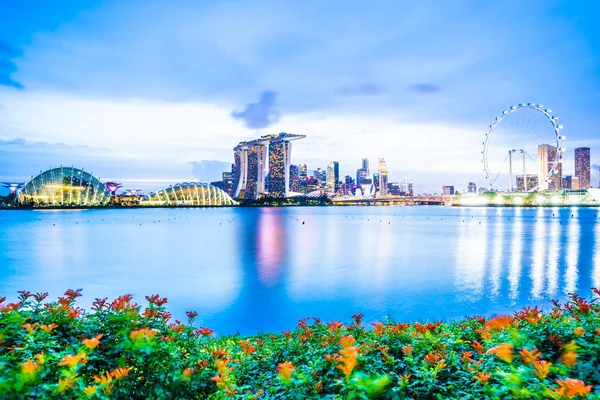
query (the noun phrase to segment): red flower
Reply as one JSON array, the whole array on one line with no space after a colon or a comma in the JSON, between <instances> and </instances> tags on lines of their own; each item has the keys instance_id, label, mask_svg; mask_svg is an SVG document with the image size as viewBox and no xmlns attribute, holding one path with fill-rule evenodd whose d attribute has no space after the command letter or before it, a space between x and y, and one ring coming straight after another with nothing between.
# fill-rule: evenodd
<instances>
[{"instance_id":1,"label":"red flower","mask_svg":"<svg viewBox=\"0 0 600 400\"><path fill-rule=\"evenodd\" d=\"M207 327L200 327L196 332L200 335L207 337L208 337L212 336L214 331L211 329Z\"/></svg>"},{"instance_id":2,"label":"red flower","mask_svg":"<svg viewBox=\"0 0 600 400\"><path fill-rule=\"evenodd\" d=\"M194 318L198 316L198 313L194 311L187 311L186 314L190 320L190 321L194 319Z\"/></svg>"},{"instance_id":3,"label":"red flower","mask_svg":"<svg viewBox=\"0 0 600 400\"><path fill-rule=\"evenodd\" d=\"M356 314L352 315L352 319L355 321L355 325L358 326L360 326L362 322L362 317L363 319L364 315L363 313L358 313L360 314Z\"/></svg>"}]
</instances>

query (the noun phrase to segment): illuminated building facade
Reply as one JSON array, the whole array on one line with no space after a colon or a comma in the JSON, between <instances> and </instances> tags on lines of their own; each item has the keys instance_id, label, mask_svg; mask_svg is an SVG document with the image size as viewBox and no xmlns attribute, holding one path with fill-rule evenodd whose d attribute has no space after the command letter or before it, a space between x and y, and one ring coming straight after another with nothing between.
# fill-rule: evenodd
<instances>
[{"instance_id":1,"label":"illuminated building facade","mask_svg":"<svg viewBox=\"0 0 600 400\"><path fill-rule=\"evenodd\" d=\"M307 164L303 163L299 165L299 192L304 194L308 193L307 188L307 177L308 179L307 170Z\"/></svg>"},{"instance_id":2,"label":"illuminated building facade","mask_svg":"<svg viewBox=\"0 0 600 400\"><path fill-rule=\"evenodd\" d=\"M326 176L326 191L329 193L337 193L339 189L339 161L333 161L328 164Z\"/></svg>"},{"instance_id":3,"label":"illuminated building facade","mask_svg":"<svg viewBox=\"0 0 600 400\"><path fill-rule=\"evenodd\" d=\"M289 193L289 171L291 163L291 141L301 139L306 136L284 133L273 135L267 135L255 140L240 143L234 149L234 198L256 199L267 192L266 183L267 169L269 172L269 186L270 194L276 197L287 197Z\"/></svg>"},{"instance_id":4,"label":"illuminated building facade","mask_svg":"<svg viewBox=\"0 0 600 400\"><path fill-rule=\"evenodd\" d=\"M542 179L552 172L554 173L549 177L547 181L544 180L539 182L538 191L548 191L552 192L560 190L562 185L562 166L561 162L555 163L557 155L557 147L547 144L538 145L538 164L539 170L538 175L539 179Z\"/></svg>"},{"instance_id":5,"label":"illuminated building facade","mask_svg":"<svg viewBox=\"0 0 600 400\"><path fill-rule=\"evenodd\" d=\"M300 184L299 171L299 167L295 165L290 165L289 176L290 174L289 183L289 189L291 192L298 193L299 191Z\"/></svg>"},{"instance_id":6,"label":"illuminated building facade","mask_svg":"<svg viewBox=\"0 0 600 400\"><path fill-rule=\"evenodd\" d=\"M588 147L575 148L575 177L578 178L579 185L579 189L589 189L591 184L591 175L590 152L590 148Z\"/></svg>"},{"instance_id":7,"label":"illuminated building facade","mask_svg":"<svg viewBox=\"0 0 600 400\"><path fill-rule=\"evenodd\" d=\"M373 184L375 188L375 191L378 192L380 191L380 181L379 177L380 177L379 173L374 173L373 176Z\"/></svg>"},{"instance_id":8,"label":"illuminated building facade","mask_svg":"<svg viewBox=\"0 0 600 400\"><path fill-rule=\"evenodd\" d=\"M365 159L362 159L362 167L356 171L356 184L357 186L366 185L370 185L372 182L370 178L369 165L369 161L367 158L363 158Z\"/></svg>"},{"instance_id":9,"label":"illuminated building facade","mask_svg":"<svg viewBox=\"0 0 600 400\"><path fill-rule=\"evenodd\" d=\"M17 200L19 204L24 205L38 207L101 206L105 205L109 202L111 194L104 184L90 174L82 170L71 167L61 167L48 170L33 178L24 185L23 189L18 192Z\"/></svg>"},{"instance_id":10,"label":"illuminated building facade","mask_svg":"<svg viewBox=\"0 0 600 400\"><path fill-rule=\"evenodd\" d=\"M289 196L289 185L290 177L289 173L290 169L291 143L285 140L281 140L277 141L272 141L269 145L269 194L273 197L281 198Z\"/></svg>"},{"instance_id":11,"label":"illuminated building facade","mask_svg":"<svg viewBox=\"0 0 600 400\"><path fill-rule=\"evenodd\" d=\"M379 190L380 196L387 196L388 192L388 175L386 163L384 158L380 158L379 161L378 165L379 179Z\"/></svg>"},{"instance_id":12,"label":"illuminated building facade","mask_svg":"<svg viewBox=\"0 0 600 400\"><path fill-rule=\"evenodd\" d=\"M183 182L155 192L141 198L140 205L147 206L228 206L237 204L230 196L221 189L205 183L193 182Z\"/></svg>"},{"instance_id":13,"label":"illuminated building facade","mask_svg":"<svg viewBox=\"0 0 600 400\"><path fill-rule=\"evenodd\" d=\"M413 196L414 192L413 191L413 181L407 178L405 178L400 184L400 190L403 195L408 196Z\"/></svg>"},{"instance_id":14,"label":"illuminated building facade","mask_svg":"<svg viewBox=\"0 0 600 400\"><path fill-rule=\"evenodd\" d=\"M526 181L528 190L535 188L539 184L538 175L532 174L527 174L527 178L526 176L527 182ZM517 175L516 178L516 183L517 191L519 192L523 192L525 191L525 187L523 177L523 175Z\"/></svg>"}]
</instances>

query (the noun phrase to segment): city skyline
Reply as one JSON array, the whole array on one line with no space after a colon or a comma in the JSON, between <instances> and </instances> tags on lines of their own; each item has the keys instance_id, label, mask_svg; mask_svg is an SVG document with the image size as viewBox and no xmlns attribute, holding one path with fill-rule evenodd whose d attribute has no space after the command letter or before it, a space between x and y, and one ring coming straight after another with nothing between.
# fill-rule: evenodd
<instances>
[{"instance_id":1,"label":"city skyline","mask_svg":"<svg viewBox=\"0 0 600 400\"><path fill-rule=\"evenodd\" d=\"M572 165L572 148L591 147L592 164L599 164L600 126L596 109L600 103L599 36L593 16L600 5L555 3L512 4L514 18L506 16L503 3L464 2L447 9L434 2L409 3L382 2L366 11L360 2L284 4L271 5L258 1L241 3L133 2L127 5L113 1L85 1L51 6L41 1L3 3L0 14L12 16L0 28L0 124L0 176L6 181L26 181L33 171L58 165L85 165L91 171L101 171L107 179L147 190L173 181L215 181L230 161L230 144L271 132L294 131L311 137L311 146L299 146L296 155L312 169L325 166L334 158L340 162L340 176L355 174L354 160L386 158L390 176L412 176L419 191L431 191L449 181L485 183L476 149L487 127L505 106L523 101L537 101L552 106L566 126L566 164ZM315 19L311 10L318 5L320 13ZM350 34L345 30L349 23L356 28ZM40 11L31 19L32 6ZM576 171L565 169L564 175L573 175ZM338 13L342 3L346 13Z\"/></svg>"}]
</instances>

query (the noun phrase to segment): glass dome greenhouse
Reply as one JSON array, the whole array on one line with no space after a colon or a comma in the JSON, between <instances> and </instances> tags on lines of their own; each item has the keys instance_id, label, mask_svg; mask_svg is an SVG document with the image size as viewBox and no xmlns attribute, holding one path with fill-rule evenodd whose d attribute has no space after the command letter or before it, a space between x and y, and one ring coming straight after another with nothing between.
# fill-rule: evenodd
<instances>
[{"instance_id":1,"label":"glass dome greenhouse","mask_svg":"<svg viewBox=\"0 0 600 400\"><path fill-rule=\"evenodd\" d=\"M228 206L237 204L225 191L209 184L196 182L183 182L158 191L142 197L140 204L154 206Z\"/></svg>"},{"instance_id":2,"label":"glass dome greenhouse","mask_svg":"<svg viewBox=\"0 0 600 400\"><path fill-rule=\"evenodd\" d=\"M110 199L110 193L103 183L89 173L82 170L71 167L61 167L48 170L32 178L18 193L17 200L19 204L37 207L99 206L106 205Z\"/></svg>"}]
</instances>

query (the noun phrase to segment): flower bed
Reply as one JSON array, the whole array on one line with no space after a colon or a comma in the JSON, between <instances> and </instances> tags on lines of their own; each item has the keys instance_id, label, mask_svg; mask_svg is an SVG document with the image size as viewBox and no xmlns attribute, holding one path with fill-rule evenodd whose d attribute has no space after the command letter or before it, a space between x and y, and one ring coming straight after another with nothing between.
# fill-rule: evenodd
<instances>
[{"instance_id":1,"label":"flower bed","mask_svg":"<svg viewBox=\"0 0 600 400\"><path fill-rule=\"evenodd\" d=\"M7 304L0 297L0 398L148 398L175 399L232 398L358 398L471 399L494 398L600 398L600 306L573 294L565 305L557 303L545 314L537 308L526 308L513 314L489 319L473 317L452 323L376 323L369 327L362 326L362 315L354 315L350 324L303 319L293 331L244 337L235 336L215 337L208 327L194 327L195 312L188 312L188 323L173 322L165 307L166 299L147 295L147 307L138 306L128 294L111 302L97 298L89 314L75 305L81 291L69 290L55 302L44 302L48 295L19 292L19 302Z\"/></svg>"}]
</instances>

